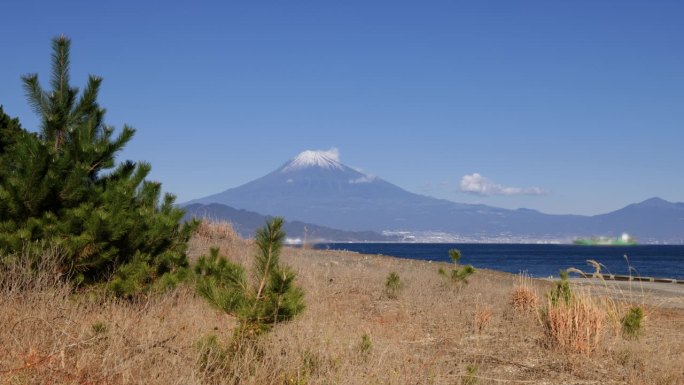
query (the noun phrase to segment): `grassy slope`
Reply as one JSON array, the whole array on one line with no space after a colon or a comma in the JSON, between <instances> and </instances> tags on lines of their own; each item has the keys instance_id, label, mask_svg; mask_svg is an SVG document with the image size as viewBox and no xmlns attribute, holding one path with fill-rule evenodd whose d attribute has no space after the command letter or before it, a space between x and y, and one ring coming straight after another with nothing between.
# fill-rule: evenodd
<instances>
[{"instance_id":1,"label":"grassy slope","mask_svg":"<svg viewBox=\"0 0 684 385\"><path fill-rule=\"evenodd\" d=\"M441 264L359 255L345 252L286 249L282 260L299 272L298 281L306 291L308 308L303 315L262 338L257 354L243 355L230 362L230 367L214 373L200 369L197 342L203 336L214 333L220 341L229 342L234 319L211 309L187 287L134 303L117 302L94 295L69 295L68 289L47 280L30 290L14 290L11 283L19 280L6 276L0 280L0 383L53 383L170 384L229 383L231 377L244 384L462 384L469 365L476 368L477 384L522 383L547 384L684 384L684 310L649 306L644 335L637 341L625 341L607 326L599 349L589 355L571 354L552 347L536 314L517 311L510 304L511 293L519 280L517 276L491 271L478 271L467 286L457 289L436 273ZM240 261L249 261L252 251L249 242L235 238L228 229L207 228L192 240L191 254L196 257L218 243L225 253ZM385 277L394 270L406 285L395 301L383 294ZM549 290L550 283L540 281L532 283L540 295ZM363 334L369 335L371 345L364 353L360 348Z\"/></svg>"}]
</instances>

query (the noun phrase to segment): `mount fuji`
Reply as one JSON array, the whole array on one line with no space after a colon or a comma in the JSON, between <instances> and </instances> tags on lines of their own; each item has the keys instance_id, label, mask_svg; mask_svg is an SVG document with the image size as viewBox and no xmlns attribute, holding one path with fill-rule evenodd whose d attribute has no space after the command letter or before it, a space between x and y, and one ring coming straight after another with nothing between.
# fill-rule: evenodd
<instances>
[{"instance_id":1,"label":"mount fuji","mask_svg":"<svg viewBox=\"0 0 684 385\"><path fill-rule=\"evenodd\" d=\"M382 179L356 170L343 164L336 149L325 151L304 151L269 174L240 186L186 203L196 209L202 209L206 213L210 204L219 204L267 215L277 215L293 221L300 221L347 231L372 231L407 235L411 238L422 233L422 240L523 242L528 241L570 241L573 237L598 235L617 236L623 232L633 233L641 242L666 242L681 243L684 236L684 204L669 202L656 198L610 213L594 216L564 215L551 215L528 209L509 210L490 206L458 203L412 193Z\"/></svg>"}]
</instances>

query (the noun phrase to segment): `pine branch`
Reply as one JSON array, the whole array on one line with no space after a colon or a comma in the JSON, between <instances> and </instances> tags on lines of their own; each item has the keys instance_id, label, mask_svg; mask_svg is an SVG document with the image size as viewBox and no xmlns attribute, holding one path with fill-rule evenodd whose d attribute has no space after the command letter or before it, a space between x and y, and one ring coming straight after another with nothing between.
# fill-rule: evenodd
<instances>
[{"instance_id":1,"label":"pine branch","mask_svg":"<svg viewBox=\"0 0 684 385\"><path fill-rule=\"evenodd\" d=\"M261 278L260 284L257 293L256 299L260 300L264 287L269 276L269 273L278 262L278 257L284 236L284 232L281 230L283 222L283 218L277 217L268 222L264 228L257 231L256 242L262 254L257 257L257 268L260 274Z\"/></svg>"},{"instance_id":2,"label":"pine branch","mask_svg":"<svg viewBox=\"0 0 684 385\"><path fill-rule=\"evenodd\" d=\"M69 89L69 72L70 62L69 58L70 52L70 40L63 35L54 39L52 43L53 52L52 57L52 76L51 80L53 91L62 98L66 96ZM65 102L63 98L60 102Z\"/></svg>"},{"instance_id":3,"label":"pine branch","mask_svg":"<svg viewBox=\"0 0 684 385\"><path fill-rule=\"evenodd\" d=\"M36 114L44 117L49 114L49 106L48 97L40 85L37 74L29 74L22 77L23 85L28 103Z\"/></svg>"}]
</instances>

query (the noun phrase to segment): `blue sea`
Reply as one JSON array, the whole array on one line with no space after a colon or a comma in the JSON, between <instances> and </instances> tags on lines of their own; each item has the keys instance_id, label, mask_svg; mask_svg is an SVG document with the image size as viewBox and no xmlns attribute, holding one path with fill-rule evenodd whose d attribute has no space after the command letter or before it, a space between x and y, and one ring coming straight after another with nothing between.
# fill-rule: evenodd
<instances>
[{"instance_id":1,"label":"blue sea","mask_svg":"<svg viewBox=\"0 0 684 385\"><path fill-rule=\"evenodd\" d=\"M345 250L368 254L378 254L403 258L449 262L448 249L457 248L462 252L461 264L471 264L477 268L484 268L513 273L527 272L532 277L558 276L559 270L573 267L588 272L593 272L593 268L585 262L591 259L605 265L601 272L617 274L650 277L684 279L684 245L594 246L563 245L551 244L446 244L402 243L330 243L316 245L316 249L328 249Z\"/></svg>"}]
</instances>

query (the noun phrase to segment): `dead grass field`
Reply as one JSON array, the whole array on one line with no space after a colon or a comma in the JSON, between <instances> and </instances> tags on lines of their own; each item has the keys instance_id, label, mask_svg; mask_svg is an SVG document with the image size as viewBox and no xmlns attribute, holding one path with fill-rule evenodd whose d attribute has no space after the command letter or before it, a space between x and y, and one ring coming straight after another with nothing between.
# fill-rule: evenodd
<instances>
[{"instance_id":1,"label":"dead grass field","mask_svg":"<svg viewBox=\"0 0 684 385\"><path fill-rule=\"evenodd\" d=\"M72 294L70 288L47 276L22 279L20 273L5 274L0 283L0 384L201 384L206 383L279 384L684 384L684 308L659 306L657 293L625 293L624 298L646 307L645 327L639 340L624 340L609 312L628 308L619 296L606 300L598 292L593 296L606 318L596 349L585 353L573 353L556 346L548 336L535 306L546 306L544 294L552 288L551 282L532 280L494 271L477 271L467 286L457 287L436 273L441 264L332 251L287 248L280 260L298 272L298 281L306 293L307 310L293 321L279 326L238 355L203 357L198 341L211 334L224 346L229 346L235 319L210 308L189 286L134 302L116 301L96 292ZM249 263L253 252L251 243L237 238L228 226L204 227L191 242L191 255L195 258L216 244L233 260ZM383 287L389 272L396 272L405 286L396 299L389 298ZM539 300L530 300L530 293L517 290L522 281Z\"/></svg>"}]
</instances>

